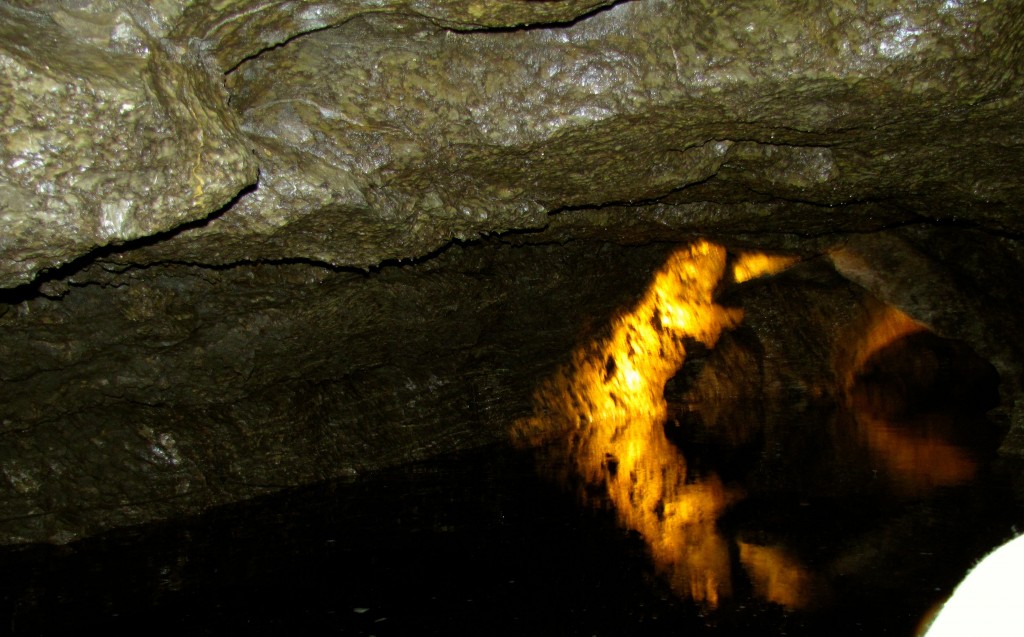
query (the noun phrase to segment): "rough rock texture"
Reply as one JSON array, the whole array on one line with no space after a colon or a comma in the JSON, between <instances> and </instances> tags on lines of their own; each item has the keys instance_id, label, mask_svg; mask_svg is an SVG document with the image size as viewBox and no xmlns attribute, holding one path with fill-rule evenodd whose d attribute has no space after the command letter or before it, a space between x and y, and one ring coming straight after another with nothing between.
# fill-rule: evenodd
<instances>
[{"instance_id":1,"label":"rough rock texture","mask_svg":"<svg viewBox=\"0 0 1024 637\"><path fill-rule=\"evenodd\" d=\"M807 257L826 254L841 276L992 362L1001 377L1001 411L1013 425L1003 451L1024 451L1024 344L1015 328L1024 317L1018 283L1024 198L1024 8L1011 1L745 3L581 0L340 0L309 3L262 1L0 0L0 434L0 541L65 541L109 526L197 511L209 505L441 450L500 439L542 373L562 361L580 336L635 293L670 243L705 235L734 247L778 248ZM785 386L787 353L735 344L721 355L749 361ZM827 322L831 295L808 296L808 315ZM763 301L760 314L784 321L791 303Z\"/></svg>"},{"instance_id":2,"label":"rough rock texture","mask_svg":"<svg viewBox=\"0 0 1024 637\"><path fill-rule=\"evenodd\" d=\"M97 248L163 233L204 217L229 202L243 186L255 182L257 165L239 130L237 119L226 106L226 94L214 69L203 56L180 45L157 40L127 24L111 25L111 44L105 47L70 38L52 17L0 5L0 126L5 131L0 146L0 285L6 287L31 281L40 270L62 265Z\"/></svg>"},{"instance_id":3,"label":"rough rock texture","mask_svg":"<svg viewBox=\"0 0 1024 637\"><path fill-rule=\"evenodd\" d=\"M231 101L259 152L262 184L216 220L129 258L186 258L208 262L298 256L359 268L429 252L452 239L547 225L551 214L563 213L555 224L590 226L592 208L632 202L625 215L672 228L815 233L870 229L919 218L967 218L1019 230L1012 212L1024 197L1021 183L1004 165L1021 163L1019 103L1021 50L1017 39L1024 17L988 3L937 10L930 2L898 10L819 3L784 13L772 2L725 9L694 3L625 3L568 26L546 29L459 32L409 14L371 13L302 37L239 65L227 78Z\"/></svg>"},{"instance_id":4,"label":"rough rock texture","mask_svg":"<svg viewBox=\"0 0 1024 637\"><path fill-rule=\"evenodd\" d=\"M4 336L0 356L23 363L2 369L0 465L6 485L0 500L1 528L8 539L65 541L105 526L179 514L282 487L353 474L403 460L501 441L509 419L528 414L534 381L552 371L553 353L569 348L584 324L602 325L615 306L630 302L667 250L579 246L514 247L497 244L451 250L421 266L394 267L370 276L301 265L244 266L218 271L171 265L116 273L93 267L75 276L64 298L30 300L0 319Z\"/></svg>"},{"instance_id":5,"label":"rough rock texture","mask_svg":"<svg viewBox=\"0 0 1024 637\"><path fill-rule=\"evenodd\" d=\"M721 301L745 309L744 321L737 329L725 332L714 350L690 356L679 375L666 387L666 398L676 406L668 432L685 448L687 444L717 445L721 450L710 457L733 457L746 474L741 481L753 493L787 492L802 497L832 497L865 489L893 489L876 475L898 464L888 477L904 489L932 489L938 484L954 484L960 477L955 468L921 452L909 468L890 461L925 441L937 447L956 435L972 468L990 458L1007 427L1005 416L985 413L994 401L1001 375L963 340L947 340L925 329L892 340L872 338L900 314L863 287L841 276L825 258L807 260L778 276L725 290ZM877 432L895 433L887 438Z\"/></svg>"}]
</instances>

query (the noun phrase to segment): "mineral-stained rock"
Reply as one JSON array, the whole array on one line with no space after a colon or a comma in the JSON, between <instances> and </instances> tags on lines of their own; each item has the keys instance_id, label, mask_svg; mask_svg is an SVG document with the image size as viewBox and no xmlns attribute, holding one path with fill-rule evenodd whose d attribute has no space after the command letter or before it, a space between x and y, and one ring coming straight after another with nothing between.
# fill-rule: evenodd
<instances>
[{"instance_id":1,"label":"mineral-stained rock","mask_svg":"<svg viewBox=\"0 0 1024 637\"><path fill-rule=\"evenodd\" d=\"M229 69L267 49L284 44L302 34L340 25L360 15L372 13L392 13L422 17L438 25L453 29L476 30L486 28L508 29L538 24L553 25L568 23L598 9L614 4L614 0L555 0L535 1L499 0L331 0L309 3L299 8L289 1L229 0L221 3L190 2L180 19L174 35L180 39L199 38L213 42L215 52L224 67Z\"/></svg>"},{"instance_id":2,"label":"mineral-stained rock","mask_svg":"<svg viewBox=\"0 0 1024 637\"><path fill-rule=\"evenodd\" d=\"M73 39L49 16L0 5L0 127L5 131L0 143L0 285L8 287L29 281L41 270L62 265L98 247L155 235L204 217L223 206L255 178L256 164L239 133L236 119L225 105L224 91L199 53L148 37L142 30L115 29L110 37L145 50L145 56Z\"/></svg>"},{"instance_id":3,"label":"mineral-stained rock","mask_svg":"<svg viewBox=\"0 0 1024 637\"><path fill-rule=\"evenodd\" d=\"M762 232L791 226L818 233L870 229L911 218L970 218L1005 230L1020 227L1013 212L1024 199L1020 182L1006 166L1024 164L1020 112L1023 10L1010 2L804 4L780 11L775 4L636 2L606 7L608 2L322 2L302 7L287 2L161 3L145 8L129 2L47 2L23 2L38 13L6 8L8 91L20 107L7 115L6 201L8 286L100 246L179 228L174 239L119 257L133 263L172 259L222 264L261 259L307 258L339 266L365 267L430 254L451 240L545 226L557 212L591 230L585 212L613 204L668 230L705 230L710 224L735 232ZM254 174L234 128L239 116L260 164L261 184L205 226L186 226L227 202ZM229 109L216 72L228 71ZM764 214L750 216L745 205L771 202ZM70 136L90 141L73 151Z\"/></svg>"},{"instance_id":4,"label":"mineral-stained rock","mask_svg":"<svg viewBox=\"0 0 1024 637\"><path fill-rule=\"evenodd\" d=\"M514 30L458 31L406 8L356 15L244 61L227 77L232 102L260 155L262 184L215 221L125 259L187 258L215 262L296 256L358 267L429 253L452 239L547 225L551 214L568 213L588 230L587 213L612 204L670 229L705 230L711 225L755 233L792 225L806 232L862 231L913 218L969 217L1001 229L1020 226L1011 212L1024 198L1020 182L1003 167L1022 164L1019 77L1023 48L1018 44L1024 12L1001 2L859 6L807 2L784 12L771 2L746 4L629 2L563 26ZM743 204L772 202L761 216L744 215Z\"/></svg>"}]
</instances>

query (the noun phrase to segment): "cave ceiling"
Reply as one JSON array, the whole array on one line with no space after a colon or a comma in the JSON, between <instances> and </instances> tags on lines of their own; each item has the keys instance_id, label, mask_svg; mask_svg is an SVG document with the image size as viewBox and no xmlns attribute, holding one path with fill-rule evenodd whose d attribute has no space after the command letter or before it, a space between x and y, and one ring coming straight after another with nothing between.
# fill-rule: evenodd
<instances>
[{"instance_id":1,"label":"cave ceiling","mask_svg":"<svg viewBox=\"0 0 1024 637\"><path fill-rule=\"evenodd\" d=\"M51 2L0 4L4 144L0 148L0 206L5 224L0 282L10 288L91 253L136 264L171 260L210 264L297 258L358 269L427 255L452 242L517 230L548 231L561 237L649 238L683 232L822 234L869 230L919 220L952 220L1018 232L1022 157L1020 7L1007 2L814 2L782 7L772 2L257 2Z\"/></svg>"}]
</instances>

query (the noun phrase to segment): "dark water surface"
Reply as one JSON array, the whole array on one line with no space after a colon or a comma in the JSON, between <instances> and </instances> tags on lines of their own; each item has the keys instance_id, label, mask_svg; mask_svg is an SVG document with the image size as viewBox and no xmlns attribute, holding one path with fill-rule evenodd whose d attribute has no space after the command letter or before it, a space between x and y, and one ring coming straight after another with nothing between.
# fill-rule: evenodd
<instances>
[{"instance_id":1,"label":"dark water surface","mask_svg":"<svg viewBox=\"0 0 1024 637\"><path fill-rule=\"evenodd\" d=\"M929 606L948 592L972 562L1015 531L1024 519L1006 476L1011 468L989 466L970 484L944 487L911 496L856 488L838 496L792 497L783 492L756 490L717 521L718 531L732 549L732 592L713 608L677 596L650 562L648 548L637 533L620 529L612 508L579 506L576 495L537 473L532 452L496 447L408 465L345 482L318 485L215 510L196 519L118 531L63 547L25 547L0 549L0 634L83 634L94 628L102 634L188 635L313 634L374 635L910 635ZM739 542L784 543L827 591L813 608L788 609L759 595L740 559Z\"/></svg>"}]
</instances>

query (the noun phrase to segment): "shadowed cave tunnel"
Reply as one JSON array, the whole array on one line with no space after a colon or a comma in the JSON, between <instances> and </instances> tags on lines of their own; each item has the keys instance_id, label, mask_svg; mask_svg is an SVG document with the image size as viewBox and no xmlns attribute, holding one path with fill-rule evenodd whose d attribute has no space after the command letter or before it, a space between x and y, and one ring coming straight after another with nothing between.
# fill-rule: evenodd
<instances>
[{"instance_id":1,"label":"shadowed cave tunnel","mask_svg":"<svg viewBox=\"0 0 1024 637\"><path fill-rule=\"evenodd\" d=\"M699 634L808 634L912 634L976 559L1023 527L1024 388L1022 259L1024 10L1008 2L806 4L784 13L767 1L737 4L599 1L224 3L0 2L0 221L0 532L4 625L17 634L45 634L88 625L129 632L169 614L168 633L279 632L286 626L353 633L660 634L686 629ZM351 570L350 583L313 586L329 569Z\"/></svg>"}]
</instances>

